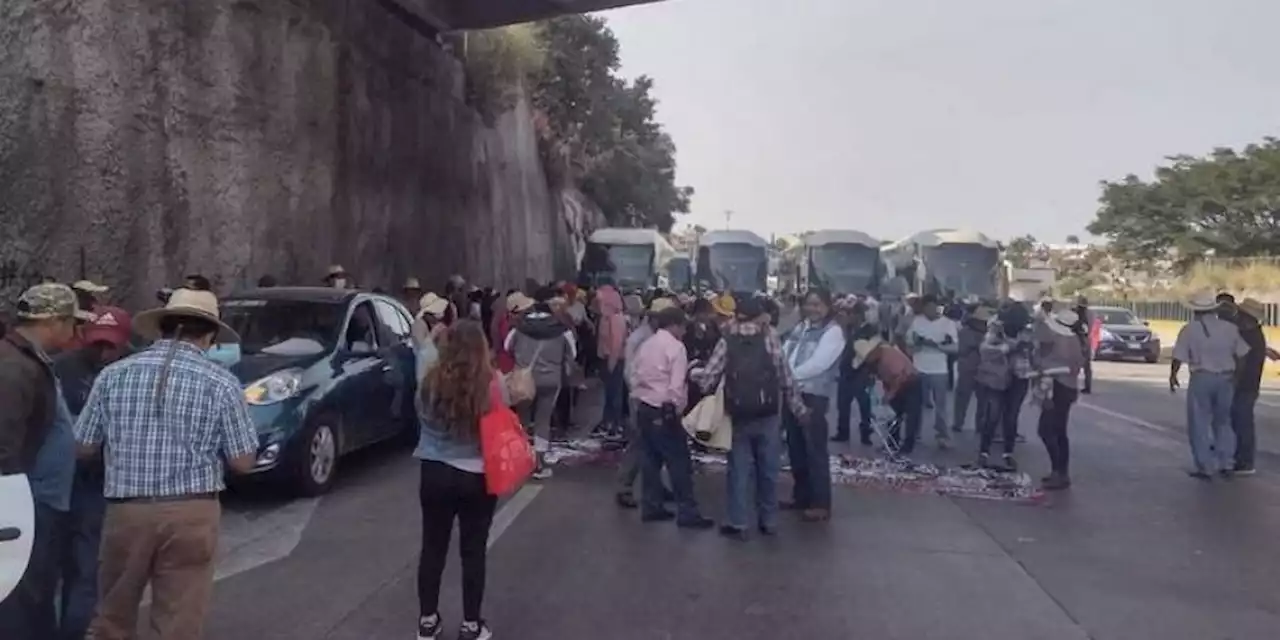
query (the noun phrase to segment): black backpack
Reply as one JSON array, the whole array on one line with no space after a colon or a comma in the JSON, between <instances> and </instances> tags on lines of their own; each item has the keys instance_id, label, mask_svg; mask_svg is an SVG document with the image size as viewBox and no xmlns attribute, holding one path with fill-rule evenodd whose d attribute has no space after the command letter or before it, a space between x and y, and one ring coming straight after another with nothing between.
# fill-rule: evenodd
<instances>
[{"instance_id":1,"label":"black backpack","mask_svg":"<svg viewBox=\"0 0 1280 640\"><path fill-rule=\"evenodd\" d=\"M724 337L727 349L724 376L724 388L725 410L731 419L749 420L778 415L780 408L780 386L779 373L767 348L765 332L753 335L728 335Z\"/></svg>"}]
</instances>

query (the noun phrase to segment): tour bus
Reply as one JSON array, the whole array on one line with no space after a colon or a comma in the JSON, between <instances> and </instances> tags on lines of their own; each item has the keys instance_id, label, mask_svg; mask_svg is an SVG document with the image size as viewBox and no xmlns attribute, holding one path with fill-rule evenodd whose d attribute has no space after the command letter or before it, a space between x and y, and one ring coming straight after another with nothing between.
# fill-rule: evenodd
<instances>
[{"instance_id":1,"label":"tour bus","mask_svg":"<svg viewBox=\"0 0 1280 640\"><path fill-rule=\"evenodd\" d=\"M674 249L658 231L651 229L625 228L603 228L595 231L588 238L579 272L579 283L584 286L599 286L603 284L612 284L623 290L641 290L658 285L665 275L668 262L674 257Z\"/></svg>"},{"instance_id":2,"label":"tour bus","mask_svg":"<svg viewBox=\"0 0 1280 640\"><path fill-rule=\"evenodd\" d=\"M800 281L803 288L820 287L838 294L865 294L878 297L885 278L887 269L881 256L880 241L864 233L853 230L821 230L808 233L802 239L802 252L799 258Z\"/></svg>"},{"instance_id":3,"label":"tour bus","mask_svg":"<svg viewBox=\"0 0 1280 640\"><path fill-rule=\"evenodd\" d=\"M681 292L691 291L694 284L692 262L689 256L685 255L676 255L667 264L667 278L670 291Z\"/></svg>"},{"instance_id":4,"label":"tour bus","mask_svg":"<svg viewBox=\"0 0 1280 640\"><path fill-rule=\"evenodd\" d=\"M747 293L767 290L769 265L768 244L761 236L747 230L717 230L704 233L698 238L695 270L699 286L717 291Z\"/></svg>"},{"instance_id":5,"label":"tour bus","mask_svg":"<svg viewBox=\"0 0 1280 640\"><path fill-rule=\"evenodd\" d=\"M960 298L970 297L993 299L998 296L1001 286L1001 261L1000 248L994 240L977 231L958 229L931 229L918 233L881 248L881 254L895 275L904 279L910 293L942 295L949 292Z\"/></svg>"}]
</instances>

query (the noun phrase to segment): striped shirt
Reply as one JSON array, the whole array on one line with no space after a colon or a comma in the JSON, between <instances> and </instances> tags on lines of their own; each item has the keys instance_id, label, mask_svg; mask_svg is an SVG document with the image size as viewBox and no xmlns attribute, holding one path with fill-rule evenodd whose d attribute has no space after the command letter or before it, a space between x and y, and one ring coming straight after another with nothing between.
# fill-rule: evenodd
<instances>
[{"instance_id":1,"label":"striped shirt","mask_svg":"<svg viewBox=\"0 0 1280 640\"><path fill-rule=\"evenodd\" d=\"M106 367L99 376L75 427L77 441L87 446L102 445L105 465L105 498L156 497L218 492L224 489L224 460L257 452L257 434L248 413L240 383L233 374L207 358L203 352L190 343L161 340L142 352ZM171 355L161 392L159 382Z\"/></svg>"}]
</instances>

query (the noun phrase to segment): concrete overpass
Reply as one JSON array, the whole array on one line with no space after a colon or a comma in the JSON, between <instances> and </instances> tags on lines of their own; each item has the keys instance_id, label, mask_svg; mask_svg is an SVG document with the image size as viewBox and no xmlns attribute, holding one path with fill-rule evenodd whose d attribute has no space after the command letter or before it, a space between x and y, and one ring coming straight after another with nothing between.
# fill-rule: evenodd
<instances>
[{"instance_id":1,"label":"concrete overpass","mask_svg":"<svg viewBox=\"0 0 1280 640\"><path fill-rule=\"evenodd\" d=\"M394 4L417 17L437 30L442 31L490 28L549 18L561 15L599 11L626 6L653 3L662 0L378 0L385 4Z\"/></svg>"}]
</instances>

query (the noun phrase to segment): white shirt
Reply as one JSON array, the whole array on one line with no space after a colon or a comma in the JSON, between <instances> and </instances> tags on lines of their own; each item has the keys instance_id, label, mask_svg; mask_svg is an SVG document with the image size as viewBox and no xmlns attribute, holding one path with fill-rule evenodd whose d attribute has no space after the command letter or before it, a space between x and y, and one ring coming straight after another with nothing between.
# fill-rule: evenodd
<instances>
[{"instance_id":1,"label":"white shirt","mask_svg":"<svg viewBox=\"0 0 1280 640\"><path fill-rule=\"evenodd\" d=\"M930 320L922 314L913 318L906 335L906 343L912 347L914 365L921 374L944 374L948 373L947 354L957 351L958 329L955 322L943 316ZM941 346L927 346L920 343L920 339L928 339Z\"/></svg>"}]
</instances>

